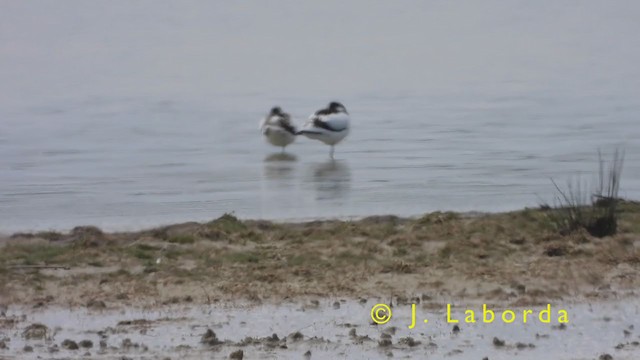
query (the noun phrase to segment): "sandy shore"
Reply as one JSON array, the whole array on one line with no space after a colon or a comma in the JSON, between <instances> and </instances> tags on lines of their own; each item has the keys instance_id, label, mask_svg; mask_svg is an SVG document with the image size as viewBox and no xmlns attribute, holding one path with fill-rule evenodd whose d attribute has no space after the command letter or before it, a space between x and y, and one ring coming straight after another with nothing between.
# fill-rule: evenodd
<instances>
[{"instance_id":1,"label":"sandy shore","mask_svg":"<svg viewBox=\"0 0 640 360\"><path fill-rule=\"evenodd\" d=\"M550 224L547 211L532 209L500 214L431 213L417 219L380 216L354 221L319 221L303 223L275 223L263 221L241 221L229 214L208 223L186 223L137 232L105 233L94 227L79 227L68 233L19 233L0 239L0 358L25 358L46 355L61 358L85 355L104 358L154 358L166 353L169 358L235 357L260 358L342 357L347 358L406 357L433 355L460 358L539 358L550 351L562 358L635 358L640 354L637 340L638 304L634 296L640 280L640 204L626 201L619 209L618 234L598 239L581 230L561 236ZM473 319L482 319L482 303L494 309L499 320L506 309L518 314L515 323L465 323L465 309L474 309ZM388 325L372 325L370 310L376 303L391 304L395 314ZM553 321L521 323L522 311L531 308L535 315L549 303L553 309ZM430 323L408 329L412 303L419 313L434 319ZM463 332L454 331L454 324L447 321L446 304L450 304ZM595 335L599 345L575 351L580 341L589 341ZM568 309L569 320L566 325L558 321L558 309ZM206 340L207 329L216 335Z\"/></svg>"}]
</instances>

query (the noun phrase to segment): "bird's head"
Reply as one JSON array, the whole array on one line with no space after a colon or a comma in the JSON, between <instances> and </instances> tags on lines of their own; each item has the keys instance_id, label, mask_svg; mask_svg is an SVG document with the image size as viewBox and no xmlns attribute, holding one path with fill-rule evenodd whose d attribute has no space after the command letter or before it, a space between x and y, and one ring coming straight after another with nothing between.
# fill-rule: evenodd
<instances>
[{"instance_id":1,"label":"bird's head","mask_svg":"<svg viewBox=\"0 0 640 360\"><path fill-rule=\"evenodd\" d=\"M270 115L282 115L282 109L278 106L276 106L272 108L270 112Z\"/></svg>"},{"instance_id":2,"label":"bird's head","mask_svg":"<svg viewBox=\"0 0 640 360\"><path fill-rule=\"evenodd\" d=\"M336 101L329 103L329 109L333 112L341 112L348 113L345 107L345 106L338 102L334 102Z\"/></svg>"}]
</instances>

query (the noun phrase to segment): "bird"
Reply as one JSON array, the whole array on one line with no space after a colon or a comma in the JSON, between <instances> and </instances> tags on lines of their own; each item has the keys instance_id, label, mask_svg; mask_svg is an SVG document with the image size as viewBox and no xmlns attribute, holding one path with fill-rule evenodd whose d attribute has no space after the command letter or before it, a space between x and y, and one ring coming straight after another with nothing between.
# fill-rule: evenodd
<instances>
[{"instance_id":1,"label":"bird","mask_svg":"<svg viewBox=\"0 0 640 360\"><path fill-rule=\"evenodd\" d=\"M319 110L312 114L301 130L296 133L299 135L303 135L311 139L318 140L326 144L331 146L330 156L333 160L334 152L334 146L344 139L348 135L350 127L350 117L344 105L339 102L334 101L329 103L327 107Z\"/></svg>"},{"instance_id":2,"label":"bird","mask_svg":"<svg viewBox=\"0 0 640 360\"><path fill-rule=\"evenodd\" d=\"M282 111L282 109L278 106L276 106L271 109L269 113L260 123L260 128L267 141L272 145L282 147L283 154L286 146L294 142L297 134L296 128L291 122L291 118L289 114Z\"/></svg>"}]
</instances>

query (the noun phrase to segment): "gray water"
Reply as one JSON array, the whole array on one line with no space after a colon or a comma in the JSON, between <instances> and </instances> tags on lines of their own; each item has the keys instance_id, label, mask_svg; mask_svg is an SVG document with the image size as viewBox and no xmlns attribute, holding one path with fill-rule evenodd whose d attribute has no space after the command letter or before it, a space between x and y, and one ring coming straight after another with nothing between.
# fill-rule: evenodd
<instances>
[{"instance_id":1,"label":"gray water","mask_svg":"<svg viewBox=\"0 0 640 360\"><path fill-rule=\"evenodd\" d=\"M67 228L89 223L109 229L134 229L179 221L212 219L230 211L240 217L296 220L385 214L416 215L433 210L496 211L515 209L554 199L550 177L562 184L580 174L589 182L597 170L597 149L607 156L618 146L627 150L620 195L640 198L640 36L640 2L570 1L559 3L549 1L375 2L360 0L347 2L325 1L301 4L296 1L203 2L5 1L0 17L0 232ZM280 105L299 122L334 98L344 103L352 116L352 133L336 150L336 162L330 162L326 145L302 137L289 147L284 161L260 136L257 123L272 105Z\"/></svg>"}]
</instances>

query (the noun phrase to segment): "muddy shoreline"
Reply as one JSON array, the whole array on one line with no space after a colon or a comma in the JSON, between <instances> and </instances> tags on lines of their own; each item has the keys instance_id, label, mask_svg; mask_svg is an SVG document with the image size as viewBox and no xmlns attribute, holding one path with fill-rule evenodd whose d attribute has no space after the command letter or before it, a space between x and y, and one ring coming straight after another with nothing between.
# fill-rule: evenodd
<instances>
[{"instance_id":1,"label":"muddy shoreline","mask_svg":"<svg viewBox=\"0 0 640 360\"><path fill-rule=\"evenodd\" d=\"M14 305L7 307L0 318L0 359L71 358L130 359L180 358L259 359L322 359L332 357L356 359L442 357L461 359L474 359L487 357L491 359L595 359L635 359L640 353L640 335L635 329L640 321L638 298L623 300L613 300L561 305L570 315L567 323L531 321L527 323L482 322L482 315L477 314L475 323L453 323L447 317L446 310L417 305L419 319L428 317L430 321L408 328L412 321L410 305L396 305L392 307L394 315L387 324L373 324L369 315L370 309L382 299L359 300L339 299L320 299L305 301L292 301L278 305L221 303L212 305L184 304L98 309L50 306L36 308ZM453 308L453 318L460 318L465 306ZM496 310L497 318L501 317L501 311Z\"/></svg>"},{"instance_id":2,"label":"muddy shoreline","mask_svg":"<svg viewBox=\"0 0 640 360\"><path fill-rule=\"evenodd\" d=\"M561 235L551 227L548 211L536 209L497 214L430 213L418 218L379 216L350 221L328 220L299 223L275 223L266 221L240 220L228 214L207 223L190 222L135 232L106 233L95 227L78 227L67 233L47 232L14 234L0 239L0 304L80 306L152 305L185 303L208 304L233 301L266 302L279 303L288 299L342 297L353 299L374 297L407 302L414 298L421 298L436 305L459 302L520 306L542 304L552 301L610 299L638 288L640 278L640 204L626 201L619 209L618 232L615 236L595 237L583 230Z\"/></svg>"},{"instance_id":3,"label":"muddy shoreline","mask_svg":"<svg viewBox=\"0 0 640 360\"><path fill-rule=\"evenodd\" d=\"M328 357L367 358L449 356L462 359L475 358L482 352L492 359L537 358L552 353L558 358L636 358L640 349L634 327L640 326L637 293L640 277L640 204L626 201L618 211L618 234L599 238L581 230L562 235L551 226L547 209L533 209L497 214L430 213L418 218L379 216L347 221L329 220L294 223L240 220L229 214L206 223L191 222L135 232L106 233L94 227L78 227L67 233L19 233L0 239L0 358L75 357L116 358L201 357L233 358L324 358ZM394 315L389 324L373 325L370 310L377 303L391 305ZM474 309L473 319L482 320L482 304L494 310L499 321L468 323L465 310ZM548 303L554 310L551 323L536 322L535 317ZM412 303L418 315L430 318L409 330ZM446 304L452 304L459 328L446 321ZM500 320L506 310L513 310L518 320L510 325ZM577 349L579 343L590 340L601 335L599 346ZM566 325L557 321L557 309L567 309L570 318ZM534 310L534 321L523 324L521 313L528 308Z\"/></svg>"}]
</instances>

